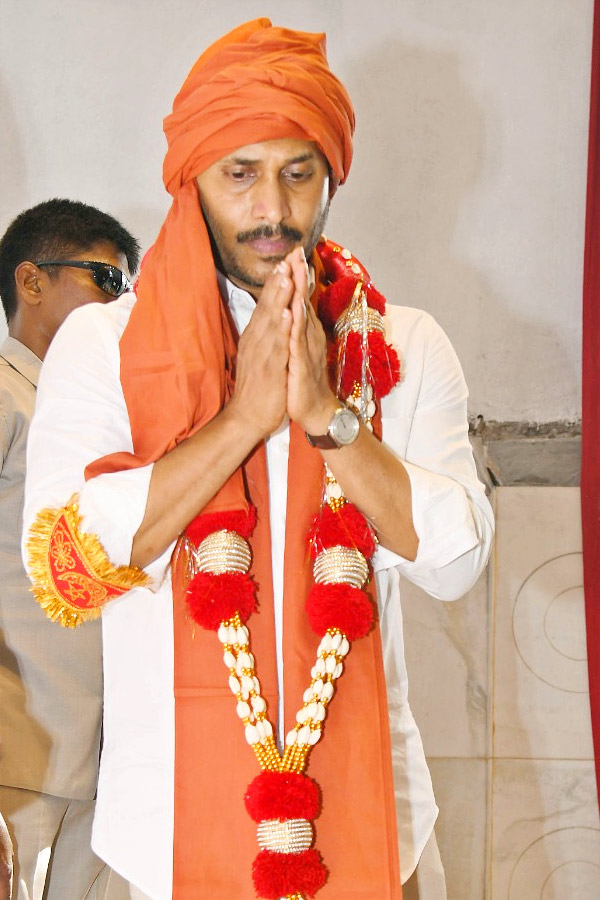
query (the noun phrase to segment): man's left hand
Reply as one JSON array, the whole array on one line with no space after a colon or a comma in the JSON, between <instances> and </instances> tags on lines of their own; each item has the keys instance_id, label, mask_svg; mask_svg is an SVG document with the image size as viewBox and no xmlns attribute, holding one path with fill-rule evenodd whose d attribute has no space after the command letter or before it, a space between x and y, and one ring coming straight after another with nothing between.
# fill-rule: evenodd
<instances>
[{"instance_id":1,"label":"man's left hand","mask_svg":"<svg viewBox=\"0 0 600 900\"><path fill-rule=\"evenodd\" d=\"M327 366L327 348L325 334L308 297L308 268L302 248L298 248L286 258L290 265L295 288L291 306L293 319L290 340L290 352L288 368L288 414L291 420L296 422L307 432L313 434L324 434L332 417L339 404L329 385Z\"/></svg>"}]
</instances>

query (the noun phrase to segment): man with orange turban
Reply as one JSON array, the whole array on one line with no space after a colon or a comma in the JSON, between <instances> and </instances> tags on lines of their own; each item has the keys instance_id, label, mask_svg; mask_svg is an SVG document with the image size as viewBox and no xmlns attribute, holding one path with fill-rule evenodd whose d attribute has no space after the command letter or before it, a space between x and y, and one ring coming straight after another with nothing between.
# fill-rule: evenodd
<instances>
[{"instance_id":1,"label":"man with orange turban","mask_svg":"<svg viewBox=\"0 0 600 900\"><path fill-rule=\"evenodd\" d=\"M104 612L105 728L94 836L94 850L132 883L132 896L160 900L247 900L251 898L399 900L432 831L437 812L418 732L408 706L399 591L401 573L445 600L468 591L486 563L492 532L491 510L478 481L466 433L466 386L447 338L425 312L397 307L387 310L365 267L346 248L321 236L331 198L350 170L354 116L347 92L327 67L323 36L285 30L261 18L236 29L207 49L190 72L165 123L168 146L163 179L174 200L160 233L146 257L134 296L71 316L46 361L30 441L26 555L37 598L51 617L70 627ZM446 896L442 871L430 888L422 880L408 890L433 900Z\"/></svg>"}]
</instances>

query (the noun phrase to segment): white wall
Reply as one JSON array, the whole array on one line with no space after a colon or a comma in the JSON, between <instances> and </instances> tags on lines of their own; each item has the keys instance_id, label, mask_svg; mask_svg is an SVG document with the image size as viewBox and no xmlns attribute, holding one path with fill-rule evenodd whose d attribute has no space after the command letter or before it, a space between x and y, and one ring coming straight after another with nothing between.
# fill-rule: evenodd
<instances>
[{"instance_id":1,"label":"white wall","mask_svg":"<svg viewBox=\"0 0 600 900\"><path fill-rule=\"evenodd\" d=\"M470 410L490 418L544 421L580 416L580 321L592 0L376 0L368 4L361 0L114 0L0 0L0 230L22 209L51 196L67 196L93 203L116 215L148 246L158 229L169 203L160 178L165 146L161 123L186 73L205 45L242 20L266 14L277 24L327 33L330 61L355 101L358 122L355 162L350 179L335 200L327 231L360 256L389 300L430 309L448 331L462 361L471 390Z\"/></svg>"}]
</instances>

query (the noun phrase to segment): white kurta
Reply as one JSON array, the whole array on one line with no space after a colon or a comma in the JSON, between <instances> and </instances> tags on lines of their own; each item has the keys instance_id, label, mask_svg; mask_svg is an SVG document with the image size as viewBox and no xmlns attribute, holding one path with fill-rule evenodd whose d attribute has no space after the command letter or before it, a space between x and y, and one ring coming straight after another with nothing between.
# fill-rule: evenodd
<instances>
[{"instance_id":1,"label":"white kurta","mask_svg":"<svg viewBox=\"0 0 600 900\"><path fill-rule=\"evenodd\" d=\"M388 305L387 336L400 353L404 380L382 401L383 441L401 458L410 476L414 525L420 540L417 558L412 563L380 546L374 560L378 591L392 740L402 878L409 878L435 823L437 809L420 737L409 706L400 603L400 579L405 576L438 599L457 600L473 585L487 561L493 529L493 515L477 476L467 435L466 414L467 390L458 360L445 334L427 312ZM172 887L174 732L172 601L168 566L172 547L146 569L155 581L152 588L136 589L107 605L103 613L105 687L104 734L93 847L111 866L155 900L170 900ZM73 312L54 339L41 372L36 412L30 431L24 534L41 508L64 506L75 492L79 493L84 530L97 534L113 564L128 564L133 537L143 518L152 466L100 476L84 483L84 468L90 462L112 452L133 450L130 427L119 378L119 340L136 298L131 293L108 305L89 305ZM289 432L285 424L267 441L276 625L281 619ZM227 283L228 300L239 331L243 331L255 307L252 297ZM284 667L278 647L279 675L284 677Z\"/></svg>"}]
</instances>

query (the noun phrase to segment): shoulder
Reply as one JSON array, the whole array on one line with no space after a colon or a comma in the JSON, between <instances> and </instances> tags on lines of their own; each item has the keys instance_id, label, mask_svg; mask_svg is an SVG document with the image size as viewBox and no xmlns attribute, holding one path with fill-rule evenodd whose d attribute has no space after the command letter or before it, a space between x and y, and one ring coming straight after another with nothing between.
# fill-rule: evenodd
<instances>
[{"instance_id":1,"label":"shoulder","mask_svg":"<svg viewBox=\"0 0 600 900\"><path fill-rule=\"evenodd\" d=\"M49 402L75 401L92 396L116 396L120 394L120 365L119 342L135 302L134 295L128 294L107 304L90 304L76 309L70 313L52 341L42 367L37 392L36 413Z\"/></svg>"},{"instance_id":2,"label":"shoulder","mask_svg":"<svg viewBox=\"0 0 600 900\"><path fill-rule=\"evenodd\" d=\"M40 381L40 388L51 377L53 372L69 369L102 369L104 363L114 364L118 359L120 338L127 323L135 302L135 295L127 294L107 304L95 303L85 305L72 311L59 329L51 344L43 364Z\"/></svg>"},{"instance_id":3,"label":"shoulder","mask_svg":"<svg viewBox=\"0 0 600 900\"><path fill-rule=\"evenodd\" d=\"M460 362L448 337L443 329L431 314L421 309L393 305L388 303L386 307L386 338L394 347L400 355L404 389L412 385L418 394L420 403L428 402L431 395L435 395L436 403L451 398L466 397L467 390Z\"/></svg>"}]
</instances>

